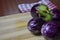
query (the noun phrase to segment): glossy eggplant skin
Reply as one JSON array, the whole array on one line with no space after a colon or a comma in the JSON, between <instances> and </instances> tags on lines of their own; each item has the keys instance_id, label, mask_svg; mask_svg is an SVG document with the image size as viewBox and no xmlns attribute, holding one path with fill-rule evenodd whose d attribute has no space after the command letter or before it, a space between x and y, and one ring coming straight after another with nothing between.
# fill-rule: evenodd
<instances>
[{"instance_id":1,"label":"glossy eggplant skin","mask_svg":"<svg viewBox=\"0 0 60 40\"><path fill-rule=\"evenodd\" d=\"M31 15L34 19L35 18L40 16L38 15L36 7L37 7L41 4L35 4L31 9Z\"/></svg>"},{"instance_id":2,"label":"glossy eggplant skin","mask_svg":"<svg viewBox=\"0 0 60 40\"><path fill-rule=\"evenodd\" d=\"M45 24L45 21L40 18L32 18L28 23L28 30L30 31L35 35L41 35L41 28L44 22Z\"/></svg>"},{"instance_id":3,"label":"glossy eggplant skin","mask_svg":"<svg viewBox=\"0 0 60 40\"><path fill-rule=\"evenodd\" d=\"M60 10L56 8L52 10L52 13L56 16L54 18L60 21Z\"/></svg>"},{"instance_id":4,"label":"glossy eggplant skin","mask_svg":"<svg viewBox=\"0 0 60 40\"><path fill-rule=\"evenodd\" d=\"M49 23L43 24L43 25L41 29L41 32L43 36L50 38L54 38L59 32L58 28L59 30L59 26L57 22L53 20L54 21L47 22Z\"/></svg>"},{"instance_id":5,"label":"glossy eggplant skin","mask_svg":"<svg viewBox=\"0 0 60 40\"><path fill-rule=\"evenodd\" d=\"M48 9L48 7L44 6L41 7L41 5L40 4L37 4L35 5L31 8L31 16L34 17L28 22L28 30L30 30L33 34L38 35L42 34L44 36L48 38L53 38L56 37L57 35L60 34L60 10L59 9L55 8L56 9L50 10ZM44 7L45 9L41 8ZM37 9L39 9L38 11ZM52 11L51 13L50 11ZM55 16L53 17L53 16ZM45 20L45 19L47 19ZM45 7L46 7L46 8ZM45 22L46 21L46 22Z\"/></svg>"}]
</instances>

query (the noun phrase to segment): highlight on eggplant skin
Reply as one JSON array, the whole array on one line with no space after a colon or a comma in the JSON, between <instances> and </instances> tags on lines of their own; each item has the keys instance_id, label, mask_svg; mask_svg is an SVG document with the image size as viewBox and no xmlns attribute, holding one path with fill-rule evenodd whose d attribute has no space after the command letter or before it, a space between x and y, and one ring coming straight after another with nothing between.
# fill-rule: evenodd
<instances>
[{"instance_id":1,"label":"highlight on eggplant skin","mask_svg":"<svg viewBox=\"0 0 60 40\"><path fill-rule=\"evenodd\" d=\"M42 8L40 4L37 4L35 5L31 8L31 16L33 17L28 23L28 30L32 32L31 33L35 34L36 35L41 35L41 34L46 37L49 38L47 37L52 38L56 37L56 34L57 36L60 32L60 10L56 8L52 10L49 10L47 6L42 6ZM46 17L47 21L43 19L45 19ZM43 8L44 8L44 9L43 10ZM37 10L38 9L40 10ZM50 13L50 11L51 11L51 12ZM39 16L39 14L40 14L40 15ZM48 15L50 16L47 16ZM54 17L53 18L53 16L54 16ZM49 20L48 21L48 19L49 19ZM46 22L45 23L45 21L46 21Z\"/></svg>"},{"instance_id":2,"label":"highlight on eggplant skin","mask_svg":"<svg viewBox=\"0 0 60 40\"><path fill-rule=\"evenodd\" d=\"M38 4L34 5L31 9L31 16L35 18L35 17L39 17L37 11L36 7L37 7L41 4Z\"/></svg>"},{"instance_id":3,"label":"highlight on eggplant skin","mask_svg":"<svg viewBox=\"0 0 60 40\"><path fill-rule=\"evenodd\" d=\"M32 18L28 23L28 30L32 32L33 34L37 35L41 35L41 28L43 24L44 22L45 24L45 21L39 18Z\"/></svg>"},{"instance_id":4,"label":"highlight on eggplant skin","mask_svg":"<svg viewBox=\"0 0 60 40\"><path fill-rule=\"evenodd\" d=\"M57 34L58 36L59 31L58 28L59 30L58 22L57 24L54 20L52 21L45 24L44 23L41 29L41 32L43 36L51 38L54 38Z\"/></svg>"},{"instance_id":5,"label":"highlight on eggplant skin","mask_svg":"<svg viewBox=\"0 0 60 40\"><path fill-rule=\"evenodd\" d=\"M52 10L52 13L56 16L54 18L58 20L60 20L60 9L55 8L55 9Z\"/></svg>"}]
</instances>

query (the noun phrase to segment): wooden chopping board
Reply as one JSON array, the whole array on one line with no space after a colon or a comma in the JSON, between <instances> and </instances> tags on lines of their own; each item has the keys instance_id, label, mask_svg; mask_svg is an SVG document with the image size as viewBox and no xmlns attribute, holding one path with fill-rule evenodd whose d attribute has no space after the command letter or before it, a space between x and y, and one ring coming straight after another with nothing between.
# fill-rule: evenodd
<instances>
[{"instance_id":1,"label":"wooden chopping board","mask_svg":"<svg viewBox=\"0 0 60 40\"><path fill-rule=\"evenodd\" d=\"M6 16L0 17L0 40L43 40L45 39L41 36L35 36L32 34L31 33L27 28L27 24L30 19L32 18L29 12L27 13L21 13L23 14L19 13L21 14L17 14Z\"/></svg>"}]
</instances>

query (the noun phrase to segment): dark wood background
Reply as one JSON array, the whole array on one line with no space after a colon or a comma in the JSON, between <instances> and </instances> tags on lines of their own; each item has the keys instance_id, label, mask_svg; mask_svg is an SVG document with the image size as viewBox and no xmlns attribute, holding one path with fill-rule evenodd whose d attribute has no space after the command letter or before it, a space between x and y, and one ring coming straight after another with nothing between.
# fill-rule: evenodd
<instances>
[{"instance_id":1,"label":"dark wood background","mask_svg":"<svg viewBox=\"0 0 60 40\"><path fill-rule=\"evenodd\" d=\"M23 3L30 3L40 1L38 0L0 0L0 16L4 16L14 14L20 13L19 9L18 9L17 5ZM60 0L51 0L53 3L59 6L60 6Z\"/></svg>"}]
</instances>

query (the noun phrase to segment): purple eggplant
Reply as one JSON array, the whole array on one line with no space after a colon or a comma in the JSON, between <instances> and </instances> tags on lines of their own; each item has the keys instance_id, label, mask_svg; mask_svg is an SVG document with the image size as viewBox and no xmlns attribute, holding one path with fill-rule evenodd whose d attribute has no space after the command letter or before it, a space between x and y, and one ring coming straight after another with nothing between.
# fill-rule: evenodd
<instances>
[{"instance_id":1,"label":"purple eggplant","mask_svg":"<svg viewBox=\"0 0 60 40\"><path fill-rule=\"evenodd\" d=\"M41 4L35 4L31 9L31 13L32 17L35 17L33 18L38 17L40 16L38 15L36 7L37 7Z\"/></svg>"},{"instance_id":2,"label":"purple eggplant","mask_svg":"<svg viewBox=\"0 0 60 40\"><path fill-rule=\"evenodd\" d=\"M52 10L52 13L55 15L54 18L60 21L60 10L56 8Z\"/></svg>"},{"instance_id":3,"label":"purple eggplant","mask_svg":"<svg viewBox=\"0 0 60 40\"><path fill-rule=\"evenodd\" d=\"M49 23L43 24L43 25L41 29L41 32L43 36L51 38L55 37L59 32L58 28L59 29L58 23L57 22L53 20L54 21L47 22Z\"/></svg>"},{"instance_id":4,"label":"purple eggplant","mask_svg":"<svg viewBox=\"0 0 60 40\"><path fill-rule=\"evenodd\" d=\"M30 30L33 34L37 35L41 35L41 28L44 22L45 24L45 21L40 18L35 18L31 19L28 23L28 30Z\"/></svg>"}]
</instances>

